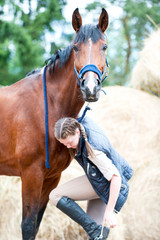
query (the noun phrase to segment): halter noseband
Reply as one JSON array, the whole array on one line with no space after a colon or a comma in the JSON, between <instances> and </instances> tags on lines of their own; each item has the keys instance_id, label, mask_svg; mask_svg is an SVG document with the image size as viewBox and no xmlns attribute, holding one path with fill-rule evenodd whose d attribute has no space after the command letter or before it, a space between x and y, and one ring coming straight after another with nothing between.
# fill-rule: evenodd
<instances>
[{"instance_id":1,"label":"halter noseband","mask_svg":"<svg viewBox=\"0 0 160 240\"><path fill-rule=\"evenodd\" d=\"M97 74L99 78L101 83L108 77L106 75L104 78L104 74L105 74L107 69L109 66L107 61L107 57L106 59L106 63L105 68L103 73L101 73L101 72L97 67L96 65L90 64L87 65L83 67L80 71L80 72L79 74L76 68L75 63L74 64L74 69L76 78L79 85L80 85L80 81L83 77L86 72L91 71Z\"/></svg>"}]
</instances>

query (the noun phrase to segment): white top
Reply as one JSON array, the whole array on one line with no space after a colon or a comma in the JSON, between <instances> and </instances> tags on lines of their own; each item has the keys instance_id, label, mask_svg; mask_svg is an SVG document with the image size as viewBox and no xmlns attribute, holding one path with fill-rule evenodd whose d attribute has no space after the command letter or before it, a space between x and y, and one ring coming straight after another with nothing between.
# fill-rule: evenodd
<instances>
[{"instance_id":1,"label":"white top","mask_svg":"<svg viewBox=\"0 0 160 240\"><path fill-rule=\"evenodd\" d=\"M121 176L120 175L120 174L118 170L114 164L112 162L106 155L106 154L101 151L95 150L94 148L93 152L94 150L95 157L94 159L90 157L92 156L87 157L97 166L97 167L108 181L110 181L113 175Z\"/></svg>"}]
</instances>

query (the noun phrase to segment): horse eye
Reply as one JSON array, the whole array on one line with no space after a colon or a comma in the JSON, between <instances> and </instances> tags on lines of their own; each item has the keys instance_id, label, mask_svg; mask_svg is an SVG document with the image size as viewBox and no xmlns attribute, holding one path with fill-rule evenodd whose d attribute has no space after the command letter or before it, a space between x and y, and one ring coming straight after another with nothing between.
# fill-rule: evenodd
<instances>
[{"instance_id":1,"label":"horse eye","mask_svg":"<svg viewBox=\"0 0 160 240\"><path fill-rule=\"evenodd\" d=\"M107 45L104 45L102 48L103 52L104 51L107 49Z\"/></svg>"},{"instance_id":2,"label":"horse eye","mask_svg":"<svg viewBox=\"0 0 160 240\"><path fill-rule=\"evenodd\" d=\"M79 50L77 46L74 45L73 48L75 52L79 52L77 51Z\"/></svg>"}]
</instances>

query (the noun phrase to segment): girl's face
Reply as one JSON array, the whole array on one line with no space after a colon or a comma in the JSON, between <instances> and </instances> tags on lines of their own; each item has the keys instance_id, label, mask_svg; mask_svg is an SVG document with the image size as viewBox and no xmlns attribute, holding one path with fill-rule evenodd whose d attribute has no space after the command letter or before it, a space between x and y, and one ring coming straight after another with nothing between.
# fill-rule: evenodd
<instances>
[{"instance_id":1,"label":"girl's face","mask_svg":"<svg viewBox=\"0 0 160 240\"><path fill-rule=\"evenodd\" d=\"M79 143L80 133L79 129L78 128L75 130L75 134L73 135L67 135L69 136L65 139L59 139L59 143L60 142L66 146L67 148L71 148L75 149L77 148Z\"/></svg>"}]
</instances>

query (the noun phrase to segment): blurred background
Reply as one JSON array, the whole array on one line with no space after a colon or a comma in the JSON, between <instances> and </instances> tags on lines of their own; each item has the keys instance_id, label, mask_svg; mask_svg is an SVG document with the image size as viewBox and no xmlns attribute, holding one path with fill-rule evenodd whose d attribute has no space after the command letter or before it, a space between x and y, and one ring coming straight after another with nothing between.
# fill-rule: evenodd
<instances>
[{"instance_id":1,"label":"blurred background","mask_svg":"<svg viewBox=\"0 0 160 240\"><path fill-rule=\"evenodd\" d=\"M110 67L109 76L104 82L104 88L108 95L101 94L100 100L91 106L90 116L100 125L109 138L112 144L121 155L130 163L134 170L134 174L130 182L130 191L128 199L124 207L118 216L118 226L110 232L109 240L160 240L160 133L160 10L160 0L101 0L97 1L85 0L0 0L0 87L9 85L19 80L32 70L44 66L44 61L60 48L64 48L70 44L74 35L71 22L73 10L78 7L84 24L89 23L97 24L103 6L108 12L110 24L106 32L106 39L108 43L107 57ZM21 240L21 223L22 213L21 180L17 177L0 176L0 240ZM36 240L87 240L87 236L82 228L49 203L46 210ZM61 184L71 179L83 174L82 170L73 159L70 166L62 173ZM81 206L86 210L86 202L80 202Z\"/></svg>"},{"instance_id":2,"label":"blurred background","mask_svg":"<svg viewBox=\"0 0 160 240\"><path fill-rule=\"evenodd\" d=\"M95 1L89 0L29 0L1 0L0 3L0 85L9 85L21 79L29 72L33 69L43 66L46 59L50 57L57 49L65 47L71 43L74 35L74 31L71 24L73 10L78 7L83 19L83 23L90 23L97 24L102 6L108 11L110 24L106 34L106 39L108 43L108 61L110 65L110 73L105 85L127 85L130 77L130 73L134 65L138 58L138 53L143 44L142 40L154 30L160 23L160 0L112 0L108 1L104 0Z\"/></svg>"}]
</instances>

